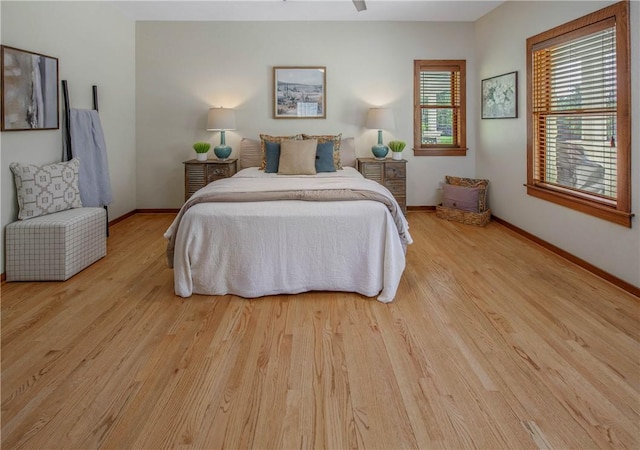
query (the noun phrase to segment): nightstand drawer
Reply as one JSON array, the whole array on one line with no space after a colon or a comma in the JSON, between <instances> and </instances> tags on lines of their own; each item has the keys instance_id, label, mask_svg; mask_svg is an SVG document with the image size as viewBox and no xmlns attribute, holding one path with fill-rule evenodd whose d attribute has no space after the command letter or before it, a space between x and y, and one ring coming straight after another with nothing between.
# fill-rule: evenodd
<instances>
[{"instance_id":1,"label":"nightstand drawer","mask_svg":"<svg viewBox=\"0 0 640 450\"><path fill-rule=\"evenodd\" d=\"M209 166L207 173L207 178L208 182L211 182L220 179L229 177L230 170L229 166Z\"/></svg>"},{"instance_id":2,"label":"nightstand drawer","mask_svg":"<svg viewBox=\"0 0 640 450\"><path fill-rule=\"evenodd\" d=\"M197 161L196 159L184 162L185 168L185 201L191 197L195 192L211 182L233 176L237 171L237 159L232 159L222 160L212 159L204 161Z\"/></svg>"},{"instance_id":3,"label":"nightstand drawer","mask_svg":"<svg viewBox=\"0 0 640 450\"><path fill-rule=\"evenodd\" d=\"M402 163L385 163L385 177L387 180L392 179L399 179L406 180L406 164Z\"/></svg>"},{"instance_id":4,"label":"nightstand drawer","mask_svg":"<svg viewBox=\"0 0 640 450\"><path fill-rule=\"evenodd\" d=\"M365 178L373 180L381 184L383 180L383 165L378 164L365 163L361 165L361 172Z\"/></svg>"},{"instance_id":5,"label":"nightstand drawer","mask_svg":"<svg viewBox=\"0 0 640 450\"><path fill-rule=\"evenodd\" d=\"M384 185L394 196L394 197L406 195L406 184L405 180L391 180L387 179Z\"/></svg>"}]
</instances>

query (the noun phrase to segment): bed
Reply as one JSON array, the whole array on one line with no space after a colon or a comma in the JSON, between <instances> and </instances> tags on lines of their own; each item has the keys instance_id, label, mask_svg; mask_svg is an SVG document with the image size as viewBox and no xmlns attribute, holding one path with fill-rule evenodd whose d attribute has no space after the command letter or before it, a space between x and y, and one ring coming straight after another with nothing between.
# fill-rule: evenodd
<instances>
[{"instance_id":1,"label":"bed","mask_svg":"<svg viewBox=\"0 0 640 450\"><path fill-rule=\"evenodd\" d=\"M352 166L334 172L311 175L277 175L251 167L241 170L233 177L213 182L196 192L183 207L166 233L168 264L173 267L175 293L184 298L193 294L214 295L231 294L247 298L312 291L339 291L354 292L387 303L394 299L405 265L405 252L411 241L407 222L397 203L387 189L376 182L366 179Z\"/></svg>"}]
</instances>

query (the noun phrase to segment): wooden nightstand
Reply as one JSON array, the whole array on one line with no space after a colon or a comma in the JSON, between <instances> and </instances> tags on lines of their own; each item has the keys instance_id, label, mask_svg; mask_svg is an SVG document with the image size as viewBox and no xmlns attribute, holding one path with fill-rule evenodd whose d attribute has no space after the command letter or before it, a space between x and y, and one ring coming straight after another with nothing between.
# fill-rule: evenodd
<instances>
[{"instance_id":1,"label":"wooden nightstand","mask_svg":"<svg viewBox=\"0 0 640 450\"><path fill-rule=\"evenodd\" d=\"M209 183L216 180L233 176L237 171L237 159L233 158L225 160L212 159L205 161L199 161L195 159L183 162L185 166L185 201L189 199L192 194Z\"/></svg>"},{"instance_id":2,"label":"wooden nightstand","mask_svg":"<svg viewBox=\"0 0 640 450\"><path fill-rule=\"evenodd\" d=\"M396 160L388 159L380 160L373 158L357 158L357 167L359 171L365 178L373 180L385 186L394 196L406 216L407 212L406 195L406 160Z\"/></svg>"}]
</instances>

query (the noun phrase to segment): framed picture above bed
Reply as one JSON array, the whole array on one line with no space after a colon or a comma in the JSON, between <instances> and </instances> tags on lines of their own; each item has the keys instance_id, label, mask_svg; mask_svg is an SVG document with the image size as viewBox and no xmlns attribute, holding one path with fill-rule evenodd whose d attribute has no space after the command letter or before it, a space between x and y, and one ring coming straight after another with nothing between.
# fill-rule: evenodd
<instances>
[{"instance_id":1,"label":"framed picture above bed","mask_svg":"<svg viewBox=\"0 0 640 450\"><path fill-rule=\"evenodd\" d=\"M287 118L294 119L301 119L326 118L326 66L279 66L273 68L273 92L274 118L279 119Z\"/></svg>"},{"instance_id":2,"label":"framed picture above bed","mask_svg":"<svg viewBox=\"0 0 640 450\"><path fill-rule=\"evenodd\" d=\"M0 50L2 71L1 76L1 131L38 130L59 129L58 86L58 59L53 57L5 46L1 46Z\"/></svg>"}]
</instances>

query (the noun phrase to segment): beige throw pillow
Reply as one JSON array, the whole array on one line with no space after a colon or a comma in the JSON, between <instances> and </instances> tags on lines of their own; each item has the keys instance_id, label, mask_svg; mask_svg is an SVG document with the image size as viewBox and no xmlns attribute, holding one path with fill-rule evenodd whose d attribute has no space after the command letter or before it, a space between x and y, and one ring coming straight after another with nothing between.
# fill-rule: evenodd
<instances>
[{"instance_id":1,"label":"beige throw pillow","mask_svg":"<svg viewBox=\"0 0 640 450\"><path fill-rule=\"evenodd\" d=\"M309 140L285 140L281 142L281 150L279 163L278 174L289 175L309 175L316 174L315 165L317 142L314 138Z\"/></svg>"},{"instance_id":2,"label":"beige throw pillow","mask_svg":"<svg viewBox=\"0 0 640 450\"><path fill-rule=\"evenodd\" d=\"M254 167L260 167L262 162L261 142L255 139L243 138L241 141L240 164L241 168Z\"/></svg>"}]
</instances>

